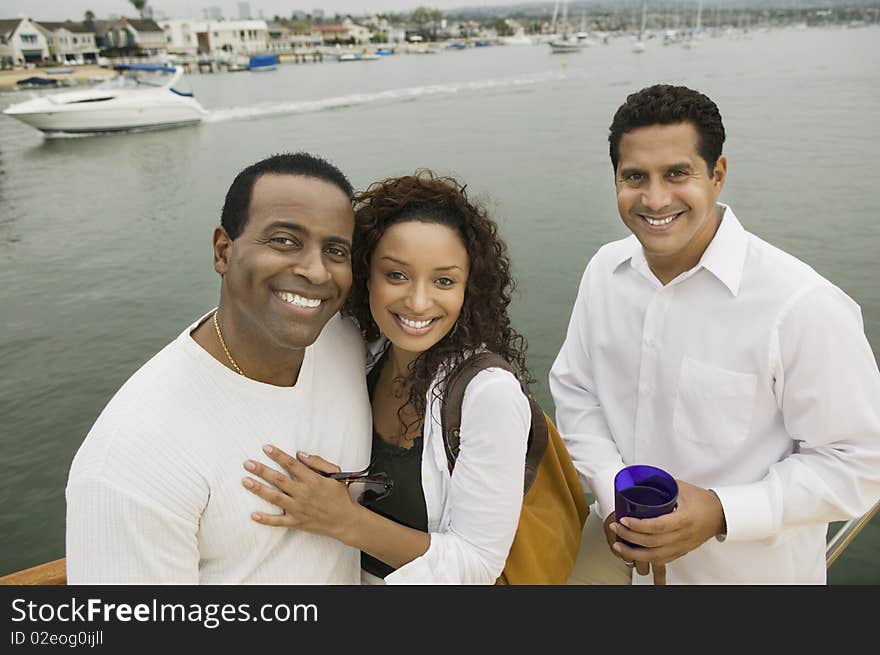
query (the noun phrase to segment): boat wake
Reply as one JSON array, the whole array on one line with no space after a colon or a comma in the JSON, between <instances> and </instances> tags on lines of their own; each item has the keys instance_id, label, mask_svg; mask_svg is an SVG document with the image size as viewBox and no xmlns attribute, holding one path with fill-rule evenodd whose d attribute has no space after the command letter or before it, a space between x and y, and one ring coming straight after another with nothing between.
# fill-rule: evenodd
<instances>
[{"instance_id":1,"label":"boat wake","mask_svg":"<svg viewBox=\"0 0 880 655\"><path fill-rule=\"evenodd\" d=\"M44 132L43 137L47 139L72 139L87 138L97 136L103 136L113 134L112 132L84 132L76 133L54 132Z\"/></svg>"},{"instance_id":2,"label":"boat wake","mask_svg":"<svg viewBox=\"0 0 880 655\"><path fill-rule=\"evenodd\" d=\"M211 123L240 120L291 114L303 114L361 106L409 101L423 98L449 96L464 93L501 89L521 88L565 79L569 76L562 72L554 71L534 75L404 88L374 93L355 94L295 102L265 104L209 110L209 115L205 117L204 122Z\"/></svg>"}]
</instances>

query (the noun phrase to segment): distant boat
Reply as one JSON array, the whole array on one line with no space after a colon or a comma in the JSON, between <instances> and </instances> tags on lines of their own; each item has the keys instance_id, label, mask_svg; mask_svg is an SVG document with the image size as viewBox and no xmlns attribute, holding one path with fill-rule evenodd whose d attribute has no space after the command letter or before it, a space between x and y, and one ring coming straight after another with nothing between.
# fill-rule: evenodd
<instances>
[{"instance_id":1,"label":"distant boat","mask_svg":"<svg viewBox=\"0 0 880 655\"><path fill-rule=\"evenodd\" d=\"M663 36L662 45L669 45L678 41L679 37L678 32L674 30L666 30Z\"/></svg>"},{"instance_id":2,"label":"distant boat","mask_svg":"<svg viewBox=\"0 0 880 655\"><path fill-rule=\"evenodd\" d=\"M552 53L556 54L580 52L583 48L583 44L573 41L555 40L557 41L550 41L549 45Z\"/></svg>"},{"instance_id":3,"label":"distant boat","mask_svg":"<svg viewBox=\"0 0 880 655\"><path fill-rule=\"evenodd\" d=\"M393 53L393 49L389 48L378 48L374 51L376 55L385 56L394 54Z\"/></svg>"},{"instance_id":4,"label":"distant boat","mask_svg":"<svg viewBox=\"0 0 880 655\"><path fill-rule=\"evenodd\" d=\"M463 50L467 48L467 46L465 43L455 42L449 44L445 46L447 50L448 49L459 50Z\"/></svg>"},{"instance_id":5,"label":"distant boat","mask_svg":"<svg viewBox=\"0 0 880 655\"><path fill-rule=\"evenodd\" d=\"M201 122L207 113L189 92L176 88L183 74L182 67L155 64L130 64L113 67L121 74L89 89L53 94L11 105L3 113L46 133L88 133L165 128ZM47 82L58 83L57 78Z\"/></svg>"},{"instance_id":6,"label":"distant boat","mask_svg":"<svg viewBox=\"0 0 880 655\"><path fill-rule=\"evenodd\" d=\"M354 61L372 61L381 59L381 56L377 54L354 52L343 52L338 55L337 60L341 62Z\"/></svg>"},{"instance_id":7,"label":"distant boat","mask_svg":"<svg viewBox=\"0 0 880 655\"><path fill-rule=\"evenodd\" d=\"M34 88L55 87L60 84L60 80L47 78L37 76L34 76L19 80L16 83L17 87L22 88Z\"/></svg>"},{"instance_id":8,"label":"distant boat","mask_svg":"<svg viewBox=\"0 0 880 655\"><path fill-rule=\"evenodd\" d=\"M563 5L562 21L563 31L561 38L553 39L548 42L552 54L574 53L579 52L586 46L576 37L570 36L568 32L567 15L567 9L568 1L564 0ZM555 20L556 10L554 10L554 24Z\"/></svg>"},{"instance_id":9,"label":"distant boat","mask_svg":"<svg viewBox=\"0 0 880 655\"><path fill-rule=\"evenodd\" d=\"M248 68L251 71L258 72L276 70L278 63L278 57L274 54L266 54L262 55L255 55L250 57Z\"/></svg>"},{"instance_id":10,"label":"distant boat","mask_svg":"<svg viewBox=\"0 0 880 655\"><path fill-rule=\"evenodd\" d=\"M633 53L641 53L645 51L646 47L643 40L646 26L646 9L647 1L643 0L642 4L640 28L638 38L632 49Z\"/></svg>"},{"instance_id":11,"label":"distant boat","mask_svg":"<svg viewBox=\"0 0 880 655\"><path fill-rule=\"evenodd\" d=\"M579 29L574 35L576 39L584 48L595 44L595 41L591 38L591 34L587 29L586 10L582 11L581 23Z\"/></svg>"},{"instance_id":12,"label":"distant boat","mask_svg":"<svg viewBox=\"0 0 880 655\"><path fill-rule=\"evenodd\" d=\"M690 32L682 43L684 48L689 49L696 47L697 41L701 38L702 22L702 0L698 0L698 5L695 25L694 29Z\"/></svg>"}]
</instances>

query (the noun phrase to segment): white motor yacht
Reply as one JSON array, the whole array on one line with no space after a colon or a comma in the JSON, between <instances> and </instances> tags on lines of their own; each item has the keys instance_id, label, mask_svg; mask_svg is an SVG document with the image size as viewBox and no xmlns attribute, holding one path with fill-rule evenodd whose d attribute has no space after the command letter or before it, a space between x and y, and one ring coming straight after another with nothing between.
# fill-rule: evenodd
<instances>
[{"instance_id":1,"label":"white motor yacht","mask_svg":"<svg viewBox=\"0 0 880 655\"><path fill-rule=\"evenodd\" d=\"M87 90L66 92L48 95L12 105L2 112L48 134L91 133L167 128L198 123L208 114L190 92L178 87L184 70L180 67L160 64L131 64L113 66L120 74Z\"/></svg>"}]
</instances>

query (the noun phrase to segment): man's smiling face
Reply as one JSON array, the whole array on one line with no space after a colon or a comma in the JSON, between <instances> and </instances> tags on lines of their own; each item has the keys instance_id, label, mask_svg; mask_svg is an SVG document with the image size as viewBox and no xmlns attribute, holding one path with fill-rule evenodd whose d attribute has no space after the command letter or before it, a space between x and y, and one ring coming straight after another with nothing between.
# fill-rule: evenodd
<instances>
[{"instance_id":1,"label":"man's smiling face","mask_svg":"<svg viewBox=\"0 0 880 655\"><path fill-rule=\"evenodd\" d=\"M223 277L222 318L229 321L237 333L257 340L267 353L288 349L301 350L314 342L329 319L340 309L351 288L351 242L354 222L350 200L337 185L316 178L298 175L264 174L256 180L252 190L247 220L240 235L228 244L225 256L215 262L216 269Z\"/></svg>"},{"instance_id":2,"label":"man's smiling face","mask_svg":"<svg viewBox=\"0 0 880 655\"><path fill-rule=\"evenodd\" d=\"M720 156L711 171L698 151L699 135L693 124L685 122L671 125L654 125L637 128L622 135L619 147L619 159L615 179L618 207L622 220L641 242L647 259L655 273L662 270L666 275L658 275L664 283L695 265L714 236L718 224L716 206L726 176L726 159Z\"/></svg>"}]
</instances>

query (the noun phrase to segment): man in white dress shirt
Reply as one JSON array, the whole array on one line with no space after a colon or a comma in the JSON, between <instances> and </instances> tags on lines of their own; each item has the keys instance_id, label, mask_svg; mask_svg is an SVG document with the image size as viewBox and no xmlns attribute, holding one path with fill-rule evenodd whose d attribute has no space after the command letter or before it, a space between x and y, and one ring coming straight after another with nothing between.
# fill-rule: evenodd
<instances>
[{"instance_id":1,"label":"man in white dress shirt","mask_svg":"<svg viewBox=\"0 0 880 655\"><path fill-rule=\"evenodd\" d=\"M585 528L580 559L570 582L624 584L654 582L701 584L825 583L825 550L827 523L857 517L870 509L880 496L880 373L864 333L859 305L802 262L744 230L731 208L717 202L725 181L728 163L721 153L725 134L719 110L707 96L685 87L656 85L630 95L614 116L609 137L619 214L633 235L602 247L586 265L565 340L549 374L557 421L577 467L597 502ZM613 479L621 467L646 463L664 468L679 481L678 509L659 518L614 520ZM628 548L619 538L643 547Z\"/></svg>"},{"instance_id":2,"label":"man in white dress shirt","mask_svg":"<svg viewBox=\"0 0 880 655\"><path fill-rule=\"evenodd\" d=\"M337 314L351 287L352 187L343 174L332 164L304 152L271 156L242 170L231 184L213 240L214 268L221 278L219 307L202 316L144 365L119 390L100 415L74 458L67 487L66 553L69 584L253 584L360 583L360 552L333 539L297 530L260 525L250 518L254 510L275 514L279 510L242 487L245 460L258 457L273 465L260 448L270 442L290 452L315 453L350 470L361 470L369 462L371 418L364 373L364 345L354 325ZM340 484L328 478L318 484Z\"/></svg>"}]
</instances>

